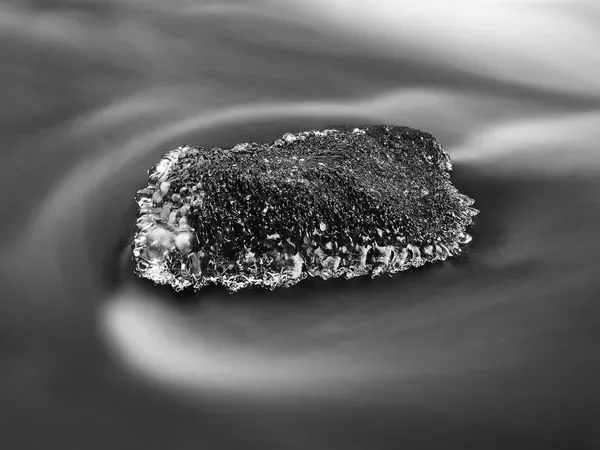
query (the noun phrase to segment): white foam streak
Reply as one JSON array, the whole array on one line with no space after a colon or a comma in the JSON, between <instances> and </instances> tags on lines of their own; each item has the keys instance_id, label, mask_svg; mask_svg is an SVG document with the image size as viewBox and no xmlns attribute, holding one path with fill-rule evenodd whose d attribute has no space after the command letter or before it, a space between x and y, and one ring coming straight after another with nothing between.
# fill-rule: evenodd
<instances>
[{"instance_id":1,"label":"white foam streak","mask_svg":"<svg viewBox=\"0 0 600 450\"><path fill-rule=\"evenodd\" d=\"M462 163L485 165L488 171L503 173L509 171L514 174L526 172L541 174L545 176L556 175L590 175L600 173L600 154L597 148L600 141L600 113L592 112L543 119L539 118L516 121L509 121L489 127L473 135L468 140L449 150L457 162Z\"/></svg>"},{"instance_id":2,"label":"white foam streak","mask_svg":"<svg viewBox=\"0 0 600 450\"><path fill-rule=\"evenodd\" d=\"M179 389L210 392L217 390L271 394L296 394L309 391L324 393L336 386L340 389L351 389L340 382L355 382L365 378L365 367L358 365L350 367L341 354L335 355L331 348L327 353L316 351L303 354L287 353L269 354L266 350L251 346L246 347L213 340L192 322L169 308L160 305L157 299L124 290L105 305L102 312L103 329L107 338L117 350L117 355L127 366L140 372L153 381L162 383L175 390Z\"/></svg>"},{"instance_id":3,"label":"white foam streak","mask_svg":"<svg viewBox=\"0 0 600 450\"><path fill-rule=\"evenodd\" d=\"M594 22L586 23L577 15L584 16L598 7L593 1L513 2L495 2L463 1L442 2L432 0L418 1L394 0L371 2L360 0L334 0L326 2L308 0L294 5L317 22L323 21L357 41L360 47L367 47L378 53L390 54L403 59L416 59L495 79L525 86L588 96L600 97L600 81L596 75L600 69L600 55L595 51L596 43L600 41L600 32ZM576 15L567 15L557 7L567 8Z\"/></svg>"}]
</instances>

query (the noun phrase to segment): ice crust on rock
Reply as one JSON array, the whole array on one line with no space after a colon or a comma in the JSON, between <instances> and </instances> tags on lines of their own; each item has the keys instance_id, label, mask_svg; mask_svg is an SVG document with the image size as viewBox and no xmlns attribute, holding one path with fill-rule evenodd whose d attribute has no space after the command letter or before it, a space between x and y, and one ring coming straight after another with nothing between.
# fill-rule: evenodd
<instances>
[{"instance_id":1,"label":"ice crust on rock","mask_svg":"<svg viewBox=\"0 0 600 450\"><path fill-rule=\"evenodd\" d=\"M411 128L380 125L376 126L344 126L285 135L269 143L243 143L230 148L203 148L186 145L166 153L148 173L148 185L136 193L137 219L132 248L136 274L157 284L170 285L175 291L190 290L197 291L210 284L222 285L232 292L252 285L271 289L291 286L309 276L322 278L389 275L460 254L471 238L467 231L479 211L472 207L474 200L458 192L450 181L451 162L449 157L432 135Z\"/></svg>"}]
</instances>

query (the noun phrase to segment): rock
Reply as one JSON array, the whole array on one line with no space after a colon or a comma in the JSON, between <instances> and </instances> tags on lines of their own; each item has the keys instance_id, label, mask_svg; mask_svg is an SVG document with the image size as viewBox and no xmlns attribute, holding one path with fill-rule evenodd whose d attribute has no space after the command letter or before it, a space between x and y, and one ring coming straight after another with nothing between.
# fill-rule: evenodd
<instances>
[{"instance_id":1,"label":"rock","mask_svg":"<svg viewBox=\"0 0 600 450\"><path fill-rule=\"evenodd\" d=\"M223 285L232 292L251 285L272 288L294 285L308 276L331 277L392 274L460 254L472 237L466 232L478 211L472 206L475 201L457 191L450 181L451 161L433 136L408 127L378 126L345 126L296 134L288 133L273 142L239 144L230 149L184 146L166 153L149 172L149 184L137 192L138 217L133 246L136 275L179 290L190 289L196 291L209 284ZM159 215L150 205L160 205L169 193L177 208L168 213L166 204Z\"/></svg>"}]
</instances>

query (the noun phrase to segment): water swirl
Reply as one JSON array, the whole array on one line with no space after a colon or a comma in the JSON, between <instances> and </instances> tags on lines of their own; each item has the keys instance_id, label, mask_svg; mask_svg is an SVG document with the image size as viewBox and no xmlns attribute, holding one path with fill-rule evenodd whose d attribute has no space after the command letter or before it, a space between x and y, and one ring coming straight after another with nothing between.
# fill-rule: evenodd
<instances>
[{"instance_id":1,"label":"water swirl","mask_svg":"<svg viewBox=\"0 0 600 450\"><path fill-rule=\"evenodd\" d=\"M350 448L363 436L383 435L418 442L461 444L466 423L501 432L496 444L568 442L571 435L596 436L579 420L597 407L596 365L597 317L600 184L600 117L597 7L591 2L529 2L521 8L504 1L476 8L477 21L459 22L473 5L460 1L454 10L437 11L382 1L368 9L360 2L331 1L326 7L307 0L300 6L285 2L256 1L253 7L234 2L201 6L181 0L175 13L158 2L89 2L89 10L66 1L46 9L10 2L0 7L0 39L5 71L0 77L4 105L0 112L4 153L0 160L2 231L0 269L3 297L0 324L5 369L0 379L15 421L72 430L57 439L84 449L90 439L109 449L106 434L128 448L143 434L156 442L209 442L243 447L243 437L253 433L264 448L287 448L292 441L304 448ZM212 146L273 139L284 134L341 122L405 124L434 134L453 158L457 188L476 199L480 215L470 259L388 279L308 282L283 291L229 294L217 289L206 291L198 303L186 302L133 276L128 244L135 222L134 193L146 182L146 171L167 150L187 143ZM230 408L241 425L229 435L207 409ZM243 411L264 412L273 429L251 420L242 425ZM475 433L472 441L492 449L489 433ZM354 24L359 15L371 25L360 35ZM26 437L34 448L46 434ZM327 415L329 431L315 419ZM403 29L390 19L402 13ZM550 34L559 24L564 34Z\"/></svg>"}]
</instances>

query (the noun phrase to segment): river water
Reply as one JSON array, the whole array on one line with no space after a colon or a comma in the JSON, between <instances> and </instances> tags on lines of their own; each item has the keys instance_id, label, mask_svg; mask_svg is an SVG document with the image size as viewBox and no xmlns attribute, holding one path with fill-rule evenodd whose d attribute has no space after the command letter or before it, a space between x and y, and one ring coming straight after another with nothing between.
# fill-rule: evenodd
<instances>
[{"instance_id":1,"label":"river water","mask_svg":"<svg viewBox=\"0 0 600 450\"><path fill-rule=\"evenodd\" d=\"M599 327L600 301L600 76L600 9L595 1L461 1L451 2L272 0L205 2L187 0L5 1L0 7L0 140L1 285L0 344L0 448L120 449L264 448L268 449L597 448L600 444ZM210 288L197 299L181 298L134 277L127 245L135 222L134 192L146 182L146 170L171 148L187 143L210 147L262 140L334 123L381 123L412 126L434 134L453 158L455 183L480 209L469 257L385 278L305 282L290 289L230 294Z\"/></svg>"}]
</instances>

